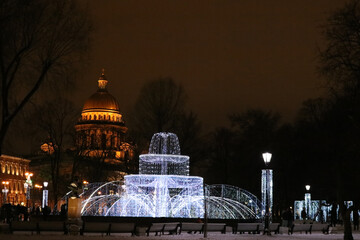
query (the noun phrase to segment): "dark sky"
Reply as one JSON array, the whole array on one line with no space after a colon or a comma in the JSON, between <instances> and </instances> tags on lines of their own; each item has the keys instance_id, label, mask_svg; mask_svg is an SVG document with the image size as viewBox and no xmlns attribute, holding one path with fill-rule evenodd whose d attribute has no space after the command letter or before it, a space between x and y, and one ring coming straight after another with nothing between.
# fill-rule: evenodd
<instances>
[{"instance_id":1,"label":"dark sky","mask_svg":"<svg viewBox=\"0 0 360 240\"><path fill-rule=\"evenodd\" d=\"M317 60L317 46L323 45L320 26L325 23L329 14L344 4L344 0L266 0L258 1L254 0L184 1L180 0L156 1L149 0L137 1L104 0L98 1L84 0L88 5L94 21L93 47L90 53L89 64L79 81L77 100L82 104L97 88L97 82L101 69L105 67L109 85L109 92L117 98L125 117L135 102L142 85L147 81L161 77L171 77L184 86L189 98L188 107L197 113L205 128L225 125L227 121L227 114L257 107L280 112L285 120L292 120L303 100L322 95L321 81L316 72Z\"/></svg>"}]
</instances>

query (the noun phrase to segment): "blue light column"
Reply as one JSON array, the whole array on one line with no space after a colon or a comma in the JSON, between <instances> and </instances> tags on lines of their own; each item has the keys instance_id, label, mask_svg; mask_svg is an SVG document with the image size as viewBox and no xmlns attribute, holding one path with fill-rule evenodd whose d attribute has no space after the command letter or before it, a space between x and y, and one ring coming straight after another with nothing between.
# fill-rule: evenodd
<instances>
[{"instance_id":1,"label":"blue light column","mask_svg":"<svg viewBox=\"0 0 360 240\"><path fill-rule=\"evenodd\" d=\"M263 214L265 222L264 234L271 235L271 233L269 230L269 225L271 221L272 210L273 204L273 170L269 169L268 165L270 162L272 155L272 154L267 152L262 154L266 167L267 168L262 170L262 181L261 186L262 198L262 202L264 209L262 214Z\"/></svg>"}]
</instances>

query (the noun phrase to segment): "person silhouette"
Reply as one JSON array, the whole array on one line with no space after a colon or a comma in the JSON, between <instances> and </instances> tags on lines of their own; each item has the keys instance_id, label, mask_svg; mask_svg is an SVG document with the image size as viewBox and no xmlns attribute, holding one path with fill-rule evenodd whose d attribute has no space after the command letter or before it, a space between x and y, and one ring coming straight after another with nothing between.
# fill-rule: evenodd
<instances>
[{"instance_id":1,"label":"person silhouette","mask_svg":"<svg viewBox=\"0 0 360 240\"><path fill-rule=\"evenodd\" d=\"M301 212L301 218L305 221L307 219L307 215L304 207L303 210Z\"/></svg>"}]
</instances>

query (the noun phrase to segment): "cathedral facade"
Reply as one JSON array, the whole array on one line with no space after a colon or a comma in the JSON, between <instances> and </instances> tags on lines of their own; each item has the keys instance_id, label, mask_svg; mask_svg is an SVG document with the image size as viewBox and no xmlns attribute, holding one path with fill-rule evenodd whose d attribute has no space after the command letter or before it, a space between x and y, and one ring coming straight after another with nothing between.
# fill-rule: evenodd
<instances>
[{"instance_id":1,"label":"cathedral facade","mask_svg":"<svg viewBox=\"0 0 360 240\"><path fill-rule=\"evenodd\" d=\"M86 100L82 110L81 116L75 126L76 132L76 145L79 153L83 158L92 159L96 162L101 162L109 168L113 170L117 170L120 175L123 175L127 173L127 163L133 159L134 155L133 146L126 141L126 136L127 128L124 123L118 102L108 91L107 88L108 81L103 71L98 81L98 90Z\"/></svg>"}]
</instances>

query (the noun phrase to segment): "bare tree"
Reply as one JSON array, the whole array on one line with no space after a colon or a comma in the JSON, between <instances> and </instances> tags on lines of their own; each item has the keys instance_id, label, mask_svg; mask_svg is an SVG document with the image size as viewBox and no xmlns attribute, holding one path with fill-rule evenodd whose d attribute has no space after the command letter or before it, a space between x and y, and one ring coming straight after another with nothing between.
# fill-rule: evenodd
<instances>
[{"instance_id":1,"label":"bare tree","mask_svg":"<svg viewBox=\"0 0 360 240\"><path fill-rule=\"evenodd\" d=\"M360 4L359 0L352 0L343 7L335 12L329 17L327 22L324 26L324 32L325 40L327 41L326 48L320 50L320 70L323 75L326 76L328 87L332 94L339 95L347 94L348 95L359 94L360 86Z\"/></svg>"},{"instance_id":2,"label":"bare tree","mask_svg":"<svg viewBox=\"0 0 360 240\"><path fill-rule=\"evenodd\" d=\"M0 26L1 32L0 39L0 69L1 103L0 144L0 155L2 152L2 147L5 137L10 125L14 119L39 89L43 82L49 79L59 77L64 71L69 69L76 62L82 57L81 53L88 48L89 39L89 35L91 28L89 21L84 11L79 8L74 0L4 0L0 2Z\"/></svg>"},{"instance_id":3,"label":"bare tree","mask_svg":"<svg viewBox=\"0 0 360 240\"><path fill-rule=\"evenodd\" d=\"M65 150L68 149L73 145L71 138L73 130L73 123L78 115L76 110L74 108L72 102L62 98L56 98L40 106L36 106L35 116L33 119L37 120L35 124L38 130L42 132L42 137L46 139L44 142L43 148L46 157L50 163L50 174L53 193L53 197L56 203L59 194L59 183L61 178L60 173L61 166L63 167Z\"/></svg>"},{"instance_id":4,"label":"bare tree","mask_svg":"<svg viewBox=\"0 0 360 240\"><path fill-rule=\"evenodd\" d=\"M360 91L360 0L351 0L330 16L324 28L324 35L327 42L325 49L320 49L320 68L321 72L326 78L331 96L331 109L327 112L329 125L333 127L330 131L336 133L331 142L334 147L333 154L335 158L333 165L336 170L336 189L338 201L344 221L344 239L349 240L353 240L350 218L348 217L349 211L344 204L344 197L351 195L357 203L360 198L353 190L348 188L348 185L357 180L351 177L353 169L356 169L354 161L359 154L358 150L360 145L358 138L360 131L360 113L359 109Z\"/></svg>"},{"instance_id":5,"label":"bare tree","mask_svg":"<svg viewBox=\"0 0 360 240\"><path fill-rule=\"evenodd\" d=\"M214 163L213 164L214 170L212 175L216 175L216 178L220 178L223 184L229 184L229 170L233 160L234 160L233 154L233 150L234 132L226 128L223 127L215 129L211 136L213 143L211 145L211 151L213 154L213 159Z\"/></svg>"},{"instance_id":6,"label":"bare tree","mask_svg":"<svg viewBox=\"0 0 360 240\"><path fill-rule=\"evenodd\" d=\"M191 165L201 158L201 124L198 119L196 114L188 110L186 106L187 95L182 85L175 82L170 78L161 78L145 84L142 88L132 113L129 123L130 134L137 146L138 155L147 151L149 142L153 134L157 132L171 132L177 134L179 139L182 153L191 156Z\"/></svg>"},{"instance_id":7,"label":"bare tree","mask_svg":"<svg viewBox=\"0 0 360 240\"><path fill-rule=\"evenodd\" d=\"M140 135L136 140L138 144L141 137L148 141L155 132L170 131L174 132L180 117L184 112L184 107L186 100L185 92L182 86L177 84L170 78L162 78L150 82L144 85L142 88L133 110L132 118L130 122L131 126L130 126L135 133L133 136Z\"/></svg>"}]
</instances>

